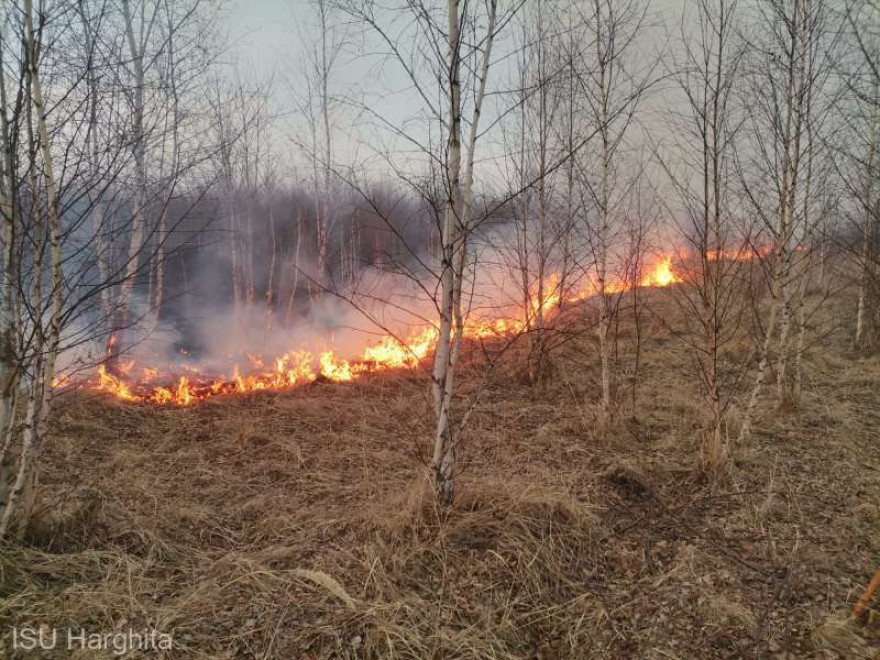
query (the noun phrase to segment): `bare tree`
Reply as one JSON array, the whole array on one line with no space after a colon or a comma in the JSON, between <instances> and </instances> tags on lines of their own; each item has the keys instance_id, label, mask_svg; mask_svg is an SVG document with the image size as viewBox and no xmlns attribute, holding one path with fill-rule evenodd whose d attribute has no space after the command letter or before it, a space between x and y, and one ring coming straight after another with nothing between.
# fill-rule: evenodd
<instances>
[{"instance_id":1,"label":"bare tree","mask_svg":"<svg viewBox=\"0 0 880 660\"><path fill-rule=\"evenodd\" d=\"M809 216L815 190L810 184L816 148L822 144L808 137L818 124L813 119L816 105L826 79L834 43L827 4L822 0L765 0L759 4L756 33L765 37L752 50L762 58L752 63L754 85L751 92L757 100L750 114L751 157L743 159L754 174L741 175L754 210L761 219L772 240L772 271L769 275L770 307L758 356L757 374L743 414L740 441L750 433L754 412L771 363L774 338L778 348L776 352L777 399L780 405L792 400L793 379L792 358L794 354L792 330L799 288L799 274L805 272L800 263L811 231ZM768 189L762 186L767 178L774 183Z\"/></svg>"},{"instance_id":2,"label":"bare tree","mask_svg":"<svg viewBox=\"0 0 880 660\"><path fill-rule=\"evenodd\" d=\"M0 525L0 540L5 537L11 526L17 505L23 494L29 479L33 478L36 460L46 431L53 391L52 385L61 337L63 282L61 244L61 230L52 152L39 66L39 45L35 34L32 0L24 0L24 13L29 122L33 113L38 129L38 136L34 137L31 130L31 145L36 141L41 155L48 225L47 230L50 248L51 302L48 330L44 337L41 327L35 348L37 369L29 391L27 414L17 475L7 495ZM42 313L41 287L43 240L42 222L38 220L35 229L37 239L36 252L38 256L35 284L34 309ZM39 199L35 202L36 218L40 218ZM42 319L34 319L37 325L42 327Z\"/></svg>"},{"instance_id":3,"label":"bare tree","mask_svg":"<svg viewBox=\"0 0 880 660\"><path fill-rule=\"evenodd\" d=\"M682 22L682 59L673 64L673 74L685 101L685 109L676 131L678 137L671 146L673 154L662 163L682 208L669 207L669 216L679 218L680 237L692 247L695 257L684 270L684 284L675 290L675 298L683 311L684 329L676 333L687 345L697 367L707 412L706 428L702 445L702 464L713 480L724 470L728 448L725 430L726 415L735 390L730 378L725 379L725 346L738 335L742 310L741 257L749 257L748 235L742 233L743 223L735 214L738 207L731 190L735 183L735 173L732 165L736 135L740 125L736 94L742 89L740 71L744 50L736 40L738 0L699 0L692 16Z\"/></svg>"},{"instance_id":4,"label":"bare tree","mask_svg":"<svg viewBox=\"0 0 880 660\"><path fill-rule=\"evenodd\" d=\"M531 381L544 382L549 365L549 316L562 302L562 288L572 264L569 225L554 220L562 209L554 189L559 160L566 146L555 128L561 118L561 106L566 102L561 89L561 74L564 55L560 39L554 36L558 23L558 12L551 3L537 2L521 18L521 43L518 47L515 87L519 98L516 127L507 140L513 179L510 188L523 190L512 205L515 240L513 265L520 288L522 322L529 341L528 375ZM567 240L560 265L553 262L559 240ZM573 166L569 158L568 174L572 173Z\"/></svg>"},{"instance_id":5,"label":"bare tree","mask_svg":"<svg viewBox=\"0 0 880 660\"><path fill-rule=\"evenodd\" d=\"M453 418L455 377L464 336L468 308L466 302L475 267L472 246L475 231L489 214L475 209L477 148L483 134L481 121L492 62L492 52L498 33L508 24L521 5L500 14L497 0L475 3L447 0L444 13L426 3L407 3L403 13L390 13L370 2L343 2L340 7L368 27L371 33L390 53L394 63L401 68L424 107L428 125L441 126L442 144L431 135L415 135L384 120L366 104L360 109L401 141L416 149L428 161L424 178L409 176L388 157L386 164L430 206L437 222L439 265L427 262L422 247L402 241L418 270L402 266L401 270L435 305L437 338L432 371L432 395L434 418L434 438L430 469L439 500L448 504L452 501L456 464L457 427ZM398 238L405 239L366 186L353 175L343 177ZM413 52L407 52L406 42L413 45Z\"/></svg>"},{"instance_id":6,"label":"bare tree","mask_svg":"<svg viewBox=\"0 0 880 660\"><path fill-rule=\"evenodd\" d=\"M330 0L311 0L315 23L315 37L303 35L307 44L301 59L304 64L304 71L290 83L297 108L308 126L308 140L301 139L294 133L293 140L308 162L315 206L316 274L312 295L319 296L323 289L331 285L331 241L337 227L338 210L332 201L333 195L335 160L333 137L335 128L334 124L339 104L332 91L333 78L345 45L345 36L341 27L334 23L334 3ZM340 252L344 252L345 234L340 232Z\"/></svg>"},{"instance_id":7,"label":"bare tree","mask_svg":"<svg viewBox=\"0 0 880 660\"><path fill-rule=\"evenodd\" d=\"M578 9L590 36L591 49L584 49L577 79L590 121L596 126L597 138L593 150L582 152L595 156L595 169L581 157L578 170L583 189L587 192L595 216L587 225L587 239L592 255L592 275L595 279L599 308L597 331L601 369L600 425L606 428L613 418L613 395L615 387L613 353L616 342L614 316L621 292L610 285L614 267L613 250L619 233L623 228L623 210L629 201L630 180L622 174L622 150L640 103L654 80L653 65L640 71L632 66L636 45L646 14L646 5L639 0L586 0L578 4Z\"/></svg>"},{"instance_id":8,"label":"bare tree","mask_svg":"<svg viewBox=\"0 0 880 660\"><path fill-rule=\"evenodd\" d=\"M851 121L851 143L856 147L842 150L844 156L854 167L846 169L854 174L853 180L861 183L851 187L850 193L858 202L861 239L858 258L858 294L854 336L854 345L863 350L868 343L869 325L877 313L877 273L878 201L875 197L876 193L878 134L880 130L880 53L877 46L877 24L880 8L874 1L862 3L852 3L846 9L846 22L857 46L852 70L843 71L849 89L854 116Z\"/></svg>"},{"instance_id":9,"label":"bare tree","mask_svg":"<svg viewBox=\"0 0 880 660\"><path fill-rule=\"evenodd\" d=\"M105 336L110 290L119 290L124 302L134 291L143 264L155 262L158 245L144 224L142 239L137 239L137 223L147 218L146 190L141 204L118 185L133 168L139 181L141 151L115 129L131 116L119 112L126 91L137 92L116 85L120 78L108 75L107 61L118 63L118 47L129 32L109 4L94 6L83 0L37 8L28 0L20 7L5 6L2 18L6 30L0 48L5 67L0 80L0 114L3 130L3 176L2 197L8 242L4 244L3 269L13 297L4 301L12 346L4 388L8 395L0 452L0 537L24 533L32 510L42 447L47 437L55 398L77 363L61 364L66 353ZM141 244L132 270L132 259L114 259L114 252L123 244L128 255L132 239ZM155 125L164 114L144 103L143 125ZM15 415L16 399L23 398L24 409ZM176 231L177 223L170 223L168 233ZM81 49L81 36L85 35L86 49Z\"/></svg>"}]
</instances>

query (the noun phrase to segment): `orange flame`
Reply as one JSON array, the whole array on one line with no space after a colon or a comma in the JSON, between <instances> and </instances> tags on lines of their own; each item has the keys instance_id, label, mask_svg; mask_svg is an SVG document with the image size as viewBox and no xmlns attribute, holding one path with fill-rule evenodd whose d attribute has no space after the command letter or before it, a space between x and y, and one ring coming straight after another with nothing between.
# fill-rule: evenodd
<instances>
[{"instance_id":1,"label":"orange flame","mask_svg":"<svg viewBox=\"0 0 880 660\"><path fill-rule=\"evenodd\" d=\"M107 372L104 363L98 366L98 380L97 389L109 392L121 399L128 401L138 401L139 397L135 396L127 385L115 376Z\"/></svg>"},{"instance_id":2,"label":"orange flame","mask_svg":"<svg viewBox=\"0 0 880 660\"><path fill-rule=\"evenodd\" d=\"M343 360L339 361L336 359L332 351L328 351L321 354L319 359L320 363L320 371L322 376L330 380L344 382L351 381L354 377L351 366L348 361Z\"/></svg>"},{"instance_id":3,"label":"orange flame","mask_svg":"<svg viewBox=\"0 0 880 660\"><path fill-rule=\"evenodd\" d=\"M179 382L175 395L177 403L183 405L187 405L192 402L192 396L189 389L189 384L188 380L185 376L181 376Z\"/></svg>"},{"instance_id":4,"label":"orange flame","mask_svg":"<svg viewBox=\"0 0 880 660\"><path fill-rule=\"evenodd\" d=\"M311 383L319 377L336 382L351 382L365 373L416 368L432 353L439 337L437 327L428 326L416 330L408 337L383 336L376 344L365 348L359 360L351 361L337 357L332 350L323 351L316 358L307 351L292 351L271 359L258 355L247 355L248 373L242 374L237 365L230 376L205 377L197 368L187 365L178 369L191 375L178 377L176 384L163 386L154 384L163 377L157 368L141 367L142 377L135 383L125 383L135 372L133 361L118 364L117 375L108 373L104 365L98 367L96 378L89 382L92 388L111 394L125 401L185 406L217 395L281 389ZM468 319L462 331L465 338L475 340L511 337L524 331L534 320L539 310L546 317L556 313L561 303L572 304L598 294L598 287L592 281L577 290L562 290L560 275L552 274L543 281L543 299L539 301L537 286L532 289L528 308L511 317ZM670 255L658 260L637 285L643 287L666 287L682 282ZM633 288L632 283L625 281L605 281L605 292L611 294L625 292ZM750 255L760 255L760 251L748 251ZM725 252L720 257L734 259ZM717 259L717 255L708 254L710 259Z\"/></svg>"},{"instance_id":5,"label":"orange flame","mask_svg":"<svg viewBox=\"0 0 880 660\"><path fill-rule=\"evenodd\" d=\"M656 267L643 278L640 286L647 287L664 287L683 282L682 280L673 270L672 257L665 257Z\"/></svg>"}]
</instances>

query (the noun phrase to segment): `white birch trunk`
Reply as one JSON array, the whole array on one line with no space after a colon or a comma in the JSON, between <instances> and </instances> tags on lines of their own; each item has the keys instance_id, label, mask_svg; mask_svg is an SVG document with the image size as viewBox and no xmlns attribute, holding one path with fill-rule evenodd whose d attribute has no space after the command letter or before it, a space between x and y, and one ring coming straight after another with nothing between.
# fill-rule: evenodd
<instances>
[{"instance_id":1,"label":"white birch trunk","mask_svg":"<svg viewBox=\"0 0 880 660\"><path fill-rule=\"evenodd\" d=\"M450 86L450 102L447 173L449 189L443 227L442 244L443 261L441 275L440 331L434 361L432 389L435 409L436 427L432 465L434 485L441 503L448 504L452 501L455 464L455 446L450 416L454 387L454 376L462 339L463 323L461 299L463 278L467 260L467 244L471 209L473 201L474 164L479 122L487 81L494 34L497 0L491 0L487 35L478 88L475 98L468 145L468 159L463 183L460 179L462 167L461 122L460 47L459 0L447 0L447 10Z\"/></svg>"},{"instance_id":2,"label":"white birch trunk","mask_svg":"<svg viewBox=\"0 0 880 660\"><path fill-rule=\"evenodd\" d=\"M125 276L115 310L114 334L124 332L129 322L129 309L144 246L146 191L147 182L146 139L144 124L145 103L144 96L145 77L144 60L146 45L153 20L146 26L141 25L141 33L136 40L130 0L121 0L122 11L125 23L125 31L134 74L132 137L135 177L130 238L126 264ZM122 347L122 343L117 336L111 345L112 351L108 352L111 365L115 362Z\"/></svg>"},{"instance_id":3,"label":"white birch trunk","mask_svg":"<svg viewBox=\"0 0 880 660\"><path fill-rule=\"evenodd\" d=\"M14 156L10 133L5 76L0 75L0 139L2 143L2 173L0 177L0 212L2 252L2 269L0 278L0 429L4 436L4 448L8 448L7 429L13 429L14 401L19 382L16 349L16 334L17 318L15 307L17 297L16 218L16 184L13 173ZM5 490L6 484L0 478L0 497ZM0 455L0 468L4 463L5 449ZM3 65L2 50L0 48L0 70Z\"/></svg>"},{"instance_id":4,"label":"white birch trunk","mask_svg":"<svg viewBox=\"0 0 880 660\"><path fill-rule=\"evenodd\" d=\"M786 95L788 122L785 147L789 163L787 196L784 205L787 215L783 227L787 230L783 244L784 248L783 270L780 289L782 293L779 350L779 363L777 371L777 396L779 405L789 402L789 363L791 355L790 340L793 312L793 298L791 291L796 285L793 264L793 250L790 244L794 236L795 211L799 186L802 154L802 137L806 122L806 114L809 110L809 97L812 85L809 65L811 58L810 0L795 0L792 7L792 15L794 26L792 49L793 57L790 63L790 86Z\"/></svg>"},{"instance_id":5,"label":"white birch trunk","mask_svg":"<svg viewBox=\"0 0 880 660\"><path fill-rule=\"evenodd\" d=\"M803 36L801 29L805 24L800 23L801 0L793 0L791 15L794 27L790 49L786 54L787 77L784 99L785 120L781 146L784 153L780 189L773 276L771 284L772 302L766 333L759 352L758 372L744 413L738 441L743 442L750 433L754 414L770 362L770 354L778 316L780 317L779 348L779 368L777 374L777 389L780 404L783 398L783 385L787 363L788 338L791 322L791 307L788 293L791 274L791 246L800 154L800 118L796 104L802 101L805 81L798 69L804 65L799 56L799 45Z\"/></svg>"},{"instance_id":6,"label":"white birch trunk","mask_svg":"<svg viewBox=\"0 0 880 660\"><path fill-rule=\"evenodd\" d=\"M32 0L24 0L25 28L28 51L29 73L28 80L31 87L33 110L37 118L47 201L52 280L51 296L52 300L49 328L42 351L43 357L42 369L36 369L31 391L19 470L14 484L6 500L6 507L0 520L0 541L7 535L16 512L16 502L21 499L27 483L35 481L40 453L47 428L53 393L52 382L55 374L56 360L60 342L63 283L60 222L48 128L37 59L37 49L33 25ZM22 532L27 523L27 514L19 524Z\"/></svg>"},{"instance_id":7,"label":"white birch trunk","mask_svg":"<svg viewBox=\"0 0 880 660\"><path fill-rule=\"evenodd\" d=\"M874 163L876 158L878 119L878 113L874 109L870 127L865 170L865 179L863 189L863 221L860 257L860 273L854 344L858 348L862 347L864 340L866 324L868 301L868 290L871 283L871 273L872 253L871 245L873 234L874 222L873 193L875 182Z\"/></svg>"},{"instance_id":8,"label":"white birch trunk","mask_svg":"<svg viewBox=\"0 0 880 660\"><path fill-rule=\"evenodd\" d=\"M612 415L612 382L610 352L611 348L608 336L611 320L611 309L609 295L606 287L607 281L607 264L608 260L611 148L609 133L609 100L605 35L602 31L612 29L612 25L606 25L599 0L595 1L596 32L596 54L598 67L597 94L599 121L599 130L602 147L600 162L598 201L597 274L600 313L597 331L599 343L601 366L601 405L600 424L604 429L610 423Z\"/></svg>"}]
</instances>

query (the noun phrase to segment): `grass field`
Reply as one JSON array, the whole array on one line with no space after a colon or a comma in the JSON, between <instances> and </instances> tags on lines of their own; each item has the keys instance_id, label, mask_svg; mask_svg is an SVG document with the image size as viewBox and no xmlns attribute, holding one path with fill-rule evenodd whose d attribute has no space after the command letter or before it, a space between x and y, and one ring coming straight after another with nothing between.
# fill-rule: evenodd
<instances>
[{"instance_id":1,"label":"grass field","mask_svg":"<svg viewBox=\"0 0 880 660\"><path fill-rule=\"evenodd\" d=\"M425 478L431 426L428 375L418 372L377 375L348 385L321 382L287 393L222 397L188 408L137 406L81 395L62 400L41 478L40 509L25 546L5 547L0 555L0 624L115 630L153 628L173 635L175 648L167 658L659 658L878 658L877 623L859 629L844 620L880 561L880 356L853 357L843 331L832 331L807 351L804 398L796 408L776 411L769 395L746 445L732 446L730 471L712 488L696 470L702 401L685 351L656 312L644 324L639 394L606 436L597 434L591 410L597 388L593 333L577 335L553 356L553 377L541 388L518 378L515 350L485 378L477 355L466 365L460 380L464 398L480 392L463 433L456 501L449 510L437 507ZM62 651L56 657L111 657L111 653ZM629 399L628 373L622 374L621 398ZM6 657L38 657L13 654L6 634ZM735 410L729 436L737 437Z\"/></svg>"}]
</instances>

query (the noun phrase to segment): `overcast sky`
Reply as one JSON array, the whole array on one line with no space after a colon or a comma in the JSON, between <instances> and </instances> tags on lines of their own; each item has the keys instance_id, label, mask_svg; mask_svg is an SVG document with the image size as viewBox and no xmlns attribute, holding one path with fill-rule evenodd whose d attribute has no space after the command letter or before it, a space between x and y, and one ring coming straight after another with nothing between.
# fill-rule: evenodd
<instances>
[{"instance_id":1,"label":"overcast sky","mask_svg":"<svg viewBox=\"0 0 880 660\"><path fill-rule=\"evenodd\" d=\"M315 37L314 16L309 0L231 0L227 16L232 58L238 63L241 76L263 82L271 77L275 109L279 116L278 143L287 154L279 154L286 159L292 149L290 133L303 129L291 99L291 83L302 70L301 55L308 42ZM398 67L385 67L379 72L376 58L352 58L348 55L334 73L334 89L337 94L356 96L369 92L374 94L369 104L385 121L402 126L420 110L420 100L412 90L405 75ZM381 139L375 132L365 139L363 121L353 122L350 115L338 122L335 150L340 158L348 162L365 157L364 141L372 142ZM651 24L662 20L673 34L678 33L677 20L688 0L650 0ZM511 74L498 68L490 76L490 86L505 87ZM342 124L359 124L360 136L341 135ZM653 27L646 30L646 40L662 39L662 30Z\"/></svg>"}]
</instances>

